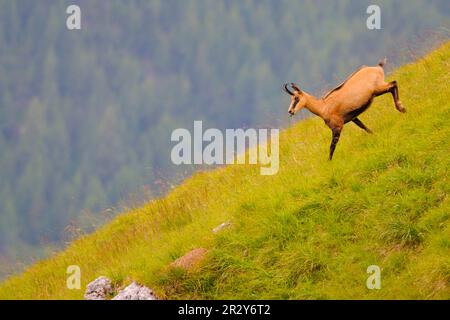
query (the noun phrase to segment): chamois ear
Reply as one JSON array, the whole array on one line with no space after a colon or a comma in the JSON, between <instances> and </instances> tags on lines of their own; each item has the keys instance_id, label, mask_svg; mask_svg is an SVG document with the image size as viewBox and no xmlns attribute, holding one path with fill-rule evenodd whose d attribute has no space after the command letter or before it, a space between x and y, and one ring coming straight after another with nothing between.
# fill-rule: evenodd
<instances>
[{"instance_id":1,"label":"chamois ear","mask_svg":"<svg viewBox=\"0 0 450 320\"><path fill-rule=\"evenodd\" d=\"M284 91L290 95L292 96L294 94L288 89L288 85L287 82L284 86Z\"/></svg>"},{"instance_id":2,"label":"chamois ear","mask_svg":"<svg viewBox=\"0 0 450 320\"><path fill-rule=\"evenodd\" d=\"M300 93L302 93L302 92L298 86L294 83L291 83L292 88L296 91Z\"/></svg>"}]
</instances>

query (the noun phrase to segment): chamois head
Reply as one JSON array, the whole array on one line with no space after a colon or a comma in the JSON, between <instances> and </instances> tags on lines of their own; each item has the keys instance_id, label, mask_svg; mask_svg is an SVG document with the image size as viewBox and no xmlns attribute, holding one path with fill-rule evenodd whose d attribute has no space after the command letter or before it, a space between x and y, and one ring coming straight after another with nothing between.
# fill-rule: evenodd
<instances>
[{"instance_id":1,"label":"chamois head","mask_svg":"<svg viewBox=\"0 0 450 320\"><path fill-rule=\"evenodd\" d=\"M296 84L292 83L290 84L293 90L293 92L288 89L288 84L285 84L284 87L285 92L291 95L291 102L289 107L288 112L290 116L294 116L297 112L304 108L306 104L306 100L303 93Z\"/></svg>"}]
</instances>

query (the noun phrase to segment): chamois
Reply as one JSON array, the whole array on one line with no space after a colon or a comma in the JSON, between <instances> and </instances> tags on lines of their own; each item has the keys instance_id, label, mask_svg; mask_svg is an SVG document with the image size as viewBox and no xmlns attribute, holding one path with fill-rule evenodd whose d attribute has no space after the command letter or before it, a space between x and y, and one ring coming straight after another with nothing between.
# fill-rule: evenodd
<instances>
[{"instance_id":1,"label":"chamois","mask_svg":"<svg viewBox=\"0 0 450 320\"><path fill-rule=\"evenodd\" d=\"M319 99L301 90L295 83L291 83L292 92L288 88L288 84L284 84L284 89L291 97L291 103L288 111L291 117L303 108L307 109L314 114L322 118L327 126L332 130L332 138L329 155L329 160L332 160L335 149L340 137L344 124L351 121L368 133L373 133L357 117L370 106L374 98L387 93L391 93L393 97L396 109L400 112L405 113L406 111L399 99L398 86L396 81L385 82L383 68L386 62L386 58L379 62L376 67L362 66L339 85L327 93Z\"/></svg>"}]
</instances>

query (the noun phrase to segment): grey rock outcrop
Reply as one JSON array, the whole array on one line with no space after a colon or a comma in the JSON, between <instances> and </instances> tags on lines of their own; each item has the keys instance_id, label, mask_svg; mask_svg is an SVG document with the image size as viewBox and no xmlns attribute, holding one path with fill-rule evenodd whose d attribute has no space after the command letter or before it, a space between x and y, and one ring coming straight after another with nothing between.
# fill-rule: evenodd
<instances>
[{"instance_id":1,"label":"grey rock outcrop","mask_svg":"<svg viewBox=\"0 0 450 320\"><path fill-rule=\"evenodd\" d=\"M110 279L107 278L103 276L101 276L90 283L88 284L84 297L85 300L106 300L107 296L111 294L112 294L113 291Z\"/></svg>"},{"instance_id":2,"label":"grey rock outcrop","mask_svg":"<svg viewBox=\"0 0 450 320\"><path fill-rule=\"evenodd\" d=\"M158 300L158 299L154 294L152 290L144 286L139 285L135 282L132 282L131 284L117 294L112 300Z\"/></svg>"}]
</instances>

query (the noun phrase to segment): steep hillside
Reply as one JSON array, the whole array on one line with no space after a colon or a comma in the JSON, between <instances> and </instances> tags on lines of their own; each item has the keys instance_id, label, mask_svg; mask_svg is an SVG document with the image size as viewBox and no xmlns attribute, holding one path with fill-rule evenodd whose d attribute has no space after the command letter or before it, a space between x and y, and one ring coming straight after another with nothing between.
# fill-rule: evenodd
<instances>
[{"instance_id":1,"label":"steep hillside","mask_svg":"<svg viewBox=\"0 0 450 320\"><path fill-rule=\"evenodd\" d=\"M285 95L278 87L285 79L295 79L300 82L308 81L308 89L315 92L351 71L355 65L376 61L385 54L390 55L390 68L413 59L410 53L450 34L450 4L448 0L409 0L406 6L391 0L383 3L383 33L366 29L366 9L374 0L339 0L325 5L320 1L302 0L293 5L291 0L267 1L254 0L238 1L115 0L39 1L0 0L0 282L16 260L29 264L35 257L47 257L52 248L62 248L66 240L64 229L70 224L92 232L91 224L101 225L107 216L120 212L127 203L152 198L166 192L168 186L158 182L170 180L179 183L190 167L177 167L167 160L170 155L170 139L166 139L175 128L187 127L200 117L209 126L220 129L278 123L280 102ZM75 2L82 11L82 30L66 30L67 6ZM104 208L115 207L107 215L99 214Z\"/></svg>"},{"instance_id":2,"label":"steep hillside","mask_svg":"<svg viewBox=\"0 0 450 320\"><path fill-rule=\"evenodd\" d=\"M82 273L82 287L100 275L108 276L119 286L133 279L154 289L162 297L171 299L182 298L256 298L292 299L367 298L429 298L450 299L450 205L449 201L450 135L450 42L422 59L399 69L389 77L398 80L401 100L409 112L405 114L396 112L391 96L380 97L361 118L375 133L371 136L352 124L346 125L332 163L327 161L330 132L319 118L301 121L281 133L280 145L280 172L274 176L260 176L258 167L232 166L197 174L170 193L167 197L126 212L93 234L75 241L64 251L31 267L21 275L10 278L0 286L0 299L82 299L84 290L70 290L66 289L67 265L79 265ZM201 247L209 250L201 266L189 272L169 268L169 264L192 249ZM365 285L368 265L378 265L381 269L382 290L368 290ZM225 221L231 221L234 225L216 234L210 230Z\"/></svg>"}]
</instances>

